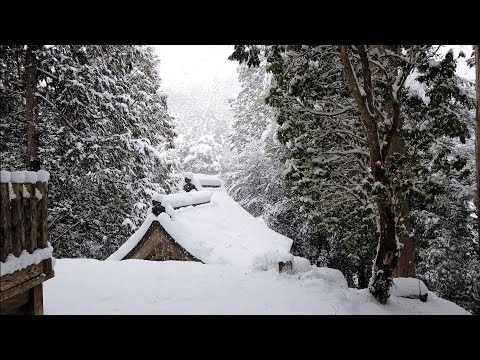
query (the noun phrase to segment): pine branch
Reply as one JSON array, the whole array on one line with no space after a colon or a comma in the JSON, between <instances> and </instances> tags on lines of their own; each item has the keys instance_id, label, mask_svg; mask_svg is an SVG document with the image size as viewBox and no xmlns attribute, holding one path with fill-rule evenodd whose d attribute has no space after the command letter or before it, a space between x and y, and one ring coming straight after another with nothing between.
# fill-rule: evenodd
<instances>
[{"instance_id":1,"label":"pine branch","mask_svg":"<svg viewBox=\"0 0 480 360\"><path fill-rule=\"evenodd\" d=\"M40 98L43 100L55 110L62 118L67 127L71 129L75 134L80 135L80 132L76 129L73 126L70 122L70 120L63 114L60 111L53 103L43 96L37 92L36 94L35 92L35 96Z\"/></svg>"},{"instance_id":2,"label":"pine branch","mask_svg":"<svg viewBox=\"0 0 480 360\"><path fill-rule=\"evenodd\" d=\"M37 71L41 72L46 75L53 79L58 81L59 79L58 77L47 71L37 67Z\"/></svg>"}]
</instances>

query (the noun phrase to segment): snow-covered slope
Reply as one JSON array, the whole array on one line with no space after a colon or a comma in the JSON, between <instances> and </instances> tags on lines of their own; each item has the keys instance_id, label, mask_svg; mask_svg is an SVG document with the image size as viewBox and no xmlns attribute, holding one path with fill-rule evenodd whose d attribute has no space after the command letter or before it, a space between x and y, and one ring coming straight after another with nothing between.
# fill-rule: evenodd
<instances>
[{"instance_id":1,"label":"snow-covered slope","mask_svg":"<svg viewBox=\"0 0 480 360\"><path fill-rule=\"evenodd\" d=\"M81 259L57 259L55 277L44 283L44 314L343 314L469 314L465 310L451 302L441 299L430 291L427 302L392 295L386 305L380 305L366 289L362 290L348 289L344 278L338 270L312 267L308 271L292 275L280 274L275 271L249 271L233 266L203 264L196 262L178 262L172 261L158 262L138 260L104 261Z\"/></svg>"},{"instance_id":2,"label":"snow-covered slope","mask_svg":"<svg viewBox=\"0 0 480 360\"><path fill-rule=\"evenodd\" d=\"M213 189L209 204L182 208L175 210L165 202L166 213L161 213L157 218L152 214L147 215L147 222L157 220L174 239L179 244L195 257L207 264L226 264L264 269L278 266L279 261L293 260L290 250L292 244L292 240L272 230L252 216L232 199L223 189ZM136 244L142 238L136 232L119 250L110 256L108 260L121 260ZM145 231L149 226L142 226L140 231ZM162 200L168 201L168 196L164 196ZM178 197L182 195L174 194Z\"/></svg>"}]
</instances>

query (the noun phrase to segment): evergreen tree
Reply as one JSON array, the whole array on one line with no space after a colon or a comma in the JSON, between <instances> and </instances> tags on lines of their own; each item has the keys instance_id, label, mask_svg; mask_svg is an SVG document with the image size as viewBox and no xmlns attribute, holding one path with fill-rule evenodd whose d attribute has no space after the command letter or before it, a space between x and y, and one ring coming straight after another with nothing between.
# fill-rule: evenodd
<instances>
[{"instance_id":1,"label":"evergreen tree","mask_svg":"<svg viewBox=\"0 0 480 360\"><path fill-rule=\"evenodd\" d=\"M272 46L268 50L269 71L273 73L275 80L267 102L277 109L276 120L280 126L279 139L291 150L291 158L288 162L288 176L292 189L305 205L302 209L315 219L318 230L326 235L338 250L358 249L365 260L370 257L374 236L379 239L370 286L370 290L380 302L385 302L389 295L389 289L402 249L407 261L405 266L413 262L413 247L410 238L409 202L415 197L434 200L440 186L427 180L434 174L440 172L449 177L465 177L465 161L448 153L448 138L459 138L462 142L468 135L467 126L469 101L455 77L455 60L450 52L442 61L434 61L435 49L429 46ZM406 81L416 68L423 73L419 78L428 88L431 101L428 105L410 95L405 86ZM231 58L258 65L258 53L253 46L237 46ZM350 258L362 268L368 267L357 253L341 254L340 259ZM413 135L427 123L432 127L421 140Z\"/></svg>"},{"instance_id":2,"label":"evergreen tree","mask_svg":"<svg viewBox=\"0 0 480 360\"><path fill-rule=\"evenodd\" d=\"M220 163L221 159L221 145L215 142L214 137L210 135L203 135L194 144L189 147L188 153L183 160L183 167L186 171L203 174L219 174L221 171L221 167Z\"/></svg>"},{"instance_id":3,"label":"evergreen tree","mask_svg":"<svg viewBox=\"0 0 480 360\"><path fill-rule=\"evenodd\" d=\"M244 64L240 64L238 70L239 78L242 88L238 96L232 103L232 107L235 120L232 126L232 131L229 136L230 151L228 155L230 161L227 165L228 171L225 175L225 179L229 193L235 200L254 216L258 217L274 230L295 240L295 245L291 250L296 254L308 254L309 259L314 263L319 263L318 252L305 246L300 250L296 244L310 244L307 240L312 236L307 219L297 212L299 201L292 201L289 190L282 173L285 169L286 152L276 135L278 126L274 120L274 110L264 103L270 87L271 74L266 73L266 62L264 58L258 68L249 68Z\"/></svg>"},{"instance_id":4,"label":"evergreen tree","mask_svg":"<svg viewBox=\"0 0 480 360\"><path fill-rule=\"evenodd\" d=\"M49 192L50 240L58 257L86 257L105 258L118 248L144 219L152 191L167 192L176 181L172 176L177 165L173 152L173 126L167 113L166 98L159 90L160 80L156 71L157 59L152 49L144 46L63 46L39 46L34 52L37 69L35 97L38 105L38 158L41 167L51 173ZM2 46L1 53L6 59L4 71L9 77L2 77L6 95L10 94L0 116L6 120L1 136L9 143L25 144L24 132L25 122L22 111L26 50L21 46ZM6 168L23 169L26 162L7 145L1 149Z\"/></svg>"}]
</instances>

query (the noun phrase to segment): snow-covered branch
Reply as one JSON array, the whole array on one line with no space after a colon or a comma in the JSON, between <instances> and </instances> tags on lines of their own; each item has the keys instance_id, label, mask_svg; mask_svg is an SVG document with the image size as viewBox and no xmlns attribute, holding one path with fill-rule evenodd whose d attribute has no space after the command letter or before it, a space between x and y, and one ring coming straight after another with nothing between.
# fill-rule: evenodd
<instances>
[{"instance_id":1,"label":"snow-covered branch","mask_svg":"<svg viewBox=\"0 0 480 360\"><path fill-rule=\"evenodd\" d=\"M59 110L58 109L53 103L42 95L37 92L36 91L35 96L40 98L43 100L54 109L55 109L58 114L60 115L63 120L63 121L67 126L67 127L71 129L75 134L80 135L80 132L76 129L74 127L71 123L69 119Z\"/></svg>"}]
</instances>

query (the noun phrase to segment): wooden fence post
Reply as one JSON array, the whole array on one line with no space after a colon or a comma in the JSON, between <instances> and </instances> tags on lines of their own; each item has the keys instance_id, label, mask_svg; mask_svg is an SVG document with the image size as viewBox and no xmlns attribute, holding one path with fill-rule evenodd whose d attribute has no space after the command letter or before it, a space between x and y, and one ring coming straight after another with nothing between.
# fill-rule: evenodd
<instances>
[{"instance_id":1,"label":"wooden fence post","mask_svg":"<svg viewBox=\"0 0 480 360\"><path fill-rule=\"evenodd\" d=\"M25 248L25 232L24 225L23 206L22 197L23 183L11 183L15 197L11 202L12 218L12 230L13 254L18 258L22 252Z\"/></svg>"},{"instance_id":2,"label":"wooden fence post","mask_svg":"<svg viewBox=\"0 0 480 360\"><path fill-rule=\"evenodd\" d=\"M0 261L5 262L6 258L12 251L12 240L11 223L10 208L9 187L9 183L0 183L0 248Z\"/></svg>"},{"instance_id":3,"label":"wooden fence post","mask_svg":"<svg viewBox=\"0 0 480 360\"><path fill-rule=\"evenodd\" d=\"M29 223L29 232L25 235L29 237L26 239L27 251L32 254L34 250L37 249L37 235L38 231L37 226L37 200L35 196L35 184L29 183L25 185L26 189L31 196L25 200L27 200L25 207L28 209L25 214L26 218L26 224ZM26 229L28 228L26 225Z\"/></svg>"},{"instance_id":4,"label":"wooden fence post","mask_svg":"<svg viewBox=\"0 0 480 360\"><path fill-rule=\"evenodd\" d=\"M37 226L38 230L37 237L37 248L46 248L48 245L48 233L47 202L48 192L47 183L37 182L36 184L36 188L39 192L41 194L41 198L38 202L37 208L38 222Z\"/></svg>"}]
</instances>

